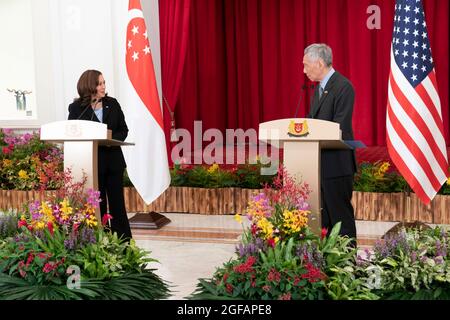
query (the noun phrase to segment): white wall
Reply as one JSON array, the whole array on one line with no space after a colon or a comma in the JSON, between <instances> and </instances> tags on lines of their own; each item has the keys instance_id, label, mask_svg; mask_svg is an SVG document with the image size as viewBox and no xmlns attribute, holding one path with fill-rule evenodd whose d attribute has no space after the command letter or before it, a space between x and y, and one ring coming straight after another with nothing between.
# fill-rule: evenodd
<instances>
[{"instance_id":1,"label":"white wall","mask_svg":"<svg viewBox=\"0 0 450 320\"><path fill-rule=\"evenodd\" d=\"M119 74L119 70L124 64L125 59L122 53L125 46L125 33L128 15L128 0L0 0L0 38L2 42L0 52L0 110L6 110L4 114L0 112L0 127L32 128L53 121L66 119L68 106L77 95L76 86L79 77L85 69L97 69L104 74L109 95L115 96L120 100L117 88L123 80L123 74ZM26 85L33 86L33 95L36 101L30 101L36 108L33 119L28 119L14 115L15 97L4 89L6 97L2 98L4 83L27 78L30 84L23 82L19 83L24 90ZM158 0L141 0L149 34L153 59L157 75L160 75L160 65ZM9 41L3 41L5 34L9 34L7 40L24 38L28 39L25 43L28 47L23 49L22 55L15 54L16 60L12 63L11 56L15 49L5 50L5 44ZM17 72L2 67L18 65L24 70ZM10 99L11 109L3 108L4 103L2 99ZM19 39L10 46L18 48L24 45ZM158 76L158 89L161 90L160 76ZM15 8L14 9L4 10L7 5ZM13 23L21 20L24 23Z\"/></svg>"},{"instance_id":2,"label":"white wall","mask_svg":"<svg viewBox=\"0 0 450 320\"><path fill-rule=\"evenodd\" d=\"M33 37L32 12L31 0L0 0L0 40L1 38L0 51L0 120L10 121L14 119L36 119L36 93L35 78ZM28 115L26 115L26 111L18 111L16 108L16 99L14 94L7 91L8 88L23 91L31 91L31 94L26 95Z\"/></svg>"}]
</instances>

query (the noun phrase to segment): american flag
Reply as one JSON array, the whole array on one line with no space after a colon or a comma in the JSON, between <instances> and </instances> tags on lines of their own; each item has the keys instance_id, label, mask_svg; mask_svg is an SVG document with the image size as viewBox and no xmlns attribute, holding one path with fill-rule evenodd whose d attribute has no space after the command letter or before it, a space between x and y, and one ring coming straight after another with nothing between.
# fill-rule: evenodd
<instances>
[{"instance_id":1,"label":"american flag","mask_svg":"<svg viewBox=\"0 0 450 320\"><path fill-rule=\"evenodd\" d=\"M431 201L447 179L448 167L447 151L444 136L442 116L435 71L431 51L423 8L421 0L396 0L395 11L388 91L387 116L386 122L388 151L393 162L416 194L426 205Z\"/></svg>"}]
</instances>

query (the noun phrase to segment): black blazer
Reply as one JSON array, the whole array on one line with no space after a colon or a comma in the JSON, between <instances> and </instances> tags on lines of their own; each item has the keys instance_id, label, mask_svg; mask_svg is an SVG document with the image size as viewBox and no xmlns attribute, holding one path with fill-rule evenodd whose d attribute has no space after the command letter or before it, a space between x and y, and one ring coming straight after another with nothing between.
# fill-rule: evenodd
<instances>
[{"instance_id":1,"label":"black blazer","mask_svg":"<svg viewBox=\"0 0 450 320\"><path fill-rule=\"evenodd\" d=\"M102 99L103 107L103 123L107 124L108 129L112 130L112 139L123 141L125 140L128 134L128 128L125 121L125 118L119 103L115 98L106 96ZM126 165L122 151L120 147L112 147L100 146L98 150L98 171L102 174L109 170L115 171L125 169ZM81 100L77 100L69 105L69 120L87 120L100 122L89 105L85 106L81 104Z\"/></svg>"},{"instance_id":2,"label":"black blazer","mask_svg":"<svg viewBox=\"0 0 450 320\"><path fill-rule=\"evenodd\" d=\"M342 140L353 140L352 118L354 99L354 90L350 81L339 73L336 70L327 83L321 98L319 99L319 84L316 87L311 105L311 109L306 118L311 118L325 120L339 123L342 131ZM356 173L356 160L354 151L348 150L322 150L321 155L321 170L322 178L332 178L350 175Z\"/></svg>"}]
</instances>

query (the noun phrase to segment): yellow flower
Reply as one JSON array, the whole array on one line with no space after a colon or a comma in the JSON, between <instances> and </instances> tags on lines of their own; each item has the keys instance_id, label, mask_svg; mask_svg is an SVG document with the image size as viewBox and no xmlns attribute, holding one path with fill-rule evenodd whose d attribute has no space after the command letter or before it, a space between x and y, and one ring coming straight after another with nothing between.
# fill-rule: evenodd
<instances>
[{"instance_id":1,"label":"yellow flower","mask_svg":"<svg viewBox=\"0 0 450 320\"><path fill-rule=\"evenodd\" d=\"M94 216L90 216L89 219L86 219L86 225L89 227L96 227L97 225L97 220Z\"/></svg>"},{"instance_id":2,"label":"yellow flower","mask_svg":"<svg viewBox=\"0 0 450 320\"><path fill-rule=\"evenodd\" d=\"M52 217L53 215L52 216L53 211L52 213L52 208L49 206L47 202L43 201L42 200L41 206L41 210L39 211L48 217Z\"/></svg>"},{"instance_id":3,"label":"yellow flower","mask_svg":"<svg viewBox=\"0 0 450 320\"><path fill-rule=\"evenodd\" d=\"M25 180L29 178L27 172L24 170L20 170L18 174L19 178Z\"/></svg>"},{"instance_id":4,"label":"yellow flower","mask_svg":"<svg viewBox=\"0 0 450 320\"><path fill-rule=\"evenodd\" d=\"M257 226L261 229L262 233L265 234L265 238L267 239L272 237L274 227L273 229L273 227L272 223L267 220L266 218L262 218L257 222Z\"/></svg>"},{"instance_id":5,"label":"yellow flower","mask_svg":"<svg viewBox=\"0 0 450 320\"><path fill-rule=\"evenodd\" d=\"M3 165L4 167L8 167L12 165L12 161L8 159L3 159Z\"/></svg>"},{"instance_id":6,"label":"yellow flower","mask_svg":"<svg viewBox=\"0 0 450 320\"><path fill-rule=\"evenodd\" d=\"M40 230L40 229L44 229L45 227L45 223L41 221L39 221L35 224L34 228Z\"/></svg>"},{"instance_id":7,"label":"yellow flower","mask_svg":"<svg viewBox=\"0 0 450 320\"><path fill-rule=\"evenodd\" d=\"M242 224L242 216L240 214L236 214L234 217L234 218L237 222Z\"/></svg>"},{"instance_id":8,"label":"yellow flower","mask_svg":"<svg viewBox=\"0 0 450 320\"><path fill-rule=\"evenodd\" d=\"M207 171L208 171L208 173L212 174L216 172L217 170L218 172L219 166L219 165L215 163L209 167Z\"/></svg>"},{"instance_id":9,"label":"yellow flower","mask_svg":"<svg viewBox=\"0 0 450 320\"><path fill-rule=\"evenodd\" d=\"M295 233L300 232L301 229L307 225L309 211L301 210L293 210L291 211L286 209L283 213L284 221L283 225L286 229L286 233L291 234Z\"/></svg>"},{"instance_id":10,"label":"yellow flower","mask_svg":"<svg viewBox=\"0 0 450 320\"><path fill-rule=\"evenodd\" d=\"M390 167L390 163L388 162L383 162L375 174L374 173L375 178L380 179L384 178L384 175L389 168Z\"/></svg>"},{"instance_id":11,"label":"yellow flower","mask_svg":"<svg viewBox=\"0 0 450 320\"><path fill-rule=\"evenodd\" d=\"M70 208L69 202L66 198L61 202L60 203L61 207L60 210L63 214L63 217L68 217L66 216L72 214L73 210L71 206Z\"/></svg>"},{"instance_id":12,"label":"yellow flower","mask_svg":"<svg viewBox=\"0 0 450 320\"><path fill-rule=\"evenodd\" d=\"M446 184L450 186L450 177L449 176L446 183L448 183Z\"/></svg>"}]
</instances>

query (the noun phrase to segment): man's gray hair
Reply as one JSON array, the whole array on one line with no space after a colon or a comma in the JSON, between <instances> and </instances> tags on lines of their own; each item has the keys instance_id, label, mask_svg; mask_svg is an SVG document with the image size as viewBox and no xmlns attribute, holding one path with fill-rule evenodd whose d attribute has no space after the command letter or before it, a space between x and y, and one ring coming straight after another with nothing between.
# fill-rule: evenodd
<instances>
[{"instance_id":1,"label":"man's gray hair","mask_svg":"<svg viewBox=\"0 0 450 320\"><path fill-rule=\"evenodd\" d=\"M312 60L322 59L328 68L332 65L332 50L328 45L321 43L312 44L307 47L304 51L304 55L308 55Z\"/></svg>"}]
</instances>

